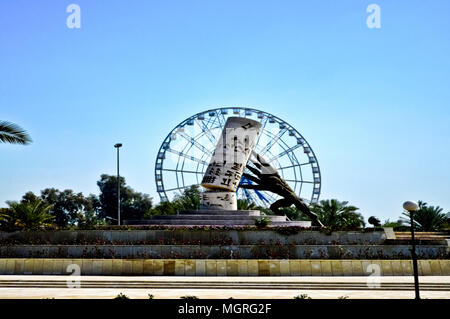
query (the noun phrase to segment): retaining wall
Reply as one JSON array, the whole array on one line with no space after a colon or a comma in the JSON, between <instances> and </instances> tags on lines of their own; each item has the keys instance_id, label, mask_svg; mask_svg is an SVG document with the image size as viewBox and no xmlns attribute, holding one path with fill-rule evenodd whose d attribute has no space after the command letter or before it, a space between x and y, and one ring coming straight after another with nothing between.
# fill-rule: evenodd
<instances>
[{"instance_id":1,"label":"retaining wall","mask_svg":"<svg viewBox=\"0 0 450 319\"><path fill-rule=\"evenodd\" d=\"M336 244L345 245L366 244L375 245L384 243L386 239L386 233L382 231L369 231L365 232L355 231L337 231L328 235L317 231L301 230L293 234L284 234L275 230L197 230L189 229L167 230L87 230L33 231L0 232L0 244L10 242L29 244L36 242L40 244L72 244L100 242L104 244L190 244L232 244L236 245L267 244L273 244L277 243L286 244L332 245Z\"/></svg>"},{"instance_id":2,"label":"retaining wall","mask_svg":"<svg viewBox=\"0 0 450 319\"><path fill-rule=\"evenodd\" d=\"M225 260L153 259L25 259L6 259L0 259L0 275L69 275L74 270L68 271L68 266L79 265L82 275L160 276L305 276L366 276L370 275L391 276L412 276L412 262L408 260L280 260ZM450 260L418 260L419 274L423 276L450 276Z\"/></svg>"},{"instance_id":3,"label":"retaining wall","mask_svg":"<svg viewBox=\"0 0 450 319\"><path fill-rule=\"evenodd\" d=\"M280 245L155 245L22 245L0 246L0 258L100 258L104 259L117 258L140 259L164 259L170 258L193 259L407 259L411 259L410 245ZM416 250L419 259L448 259L450 255L450 247L442 245L417 245Z\"/></svg>"}]
</instances>

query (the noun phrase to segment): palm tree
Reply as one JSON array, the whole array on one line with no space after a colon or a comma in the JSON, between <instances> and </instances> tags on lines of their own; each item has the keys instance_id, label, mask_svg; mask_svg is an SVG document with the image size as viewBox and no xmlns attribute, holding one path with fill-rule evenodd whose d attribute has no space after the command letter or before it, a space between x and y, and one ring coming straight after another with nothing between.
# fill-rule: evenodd
<instances>
[{"instance_id":1,"label":"palm tree","mask_svg":"<svg viewBox=\"0 0 450 319\"><path fill-rule=\"evenodd\" d=\"M8 201L7 203L9 207L6 212L2 215L2 219L7 221L9 225L15 228L28 229L36 229L42 226L49 225L54 217L48 212L53 206L44 202L40 199L37 199L30 202L18 202Z\"/></svg>"},{"instance_id":2,"label":"palm tree","mask_svg":"<svg viewBox=\"0 0 450 319\"><path fill-rule=\"evenodd\" d=\"M256 206L254 202L247 199L238 199L237 202L237 209L240 210L251 210L255 209Z\"/></svg>"},{"instance_id":3,"label":"palm tree","mask_svg":"<svg viewBox=\"0 0 450 319\"><path fill-rule=\"evenodd\" d=\"M21 144L26 145L33 141L32 140L26 131L16 124L5 121L0 121L0 142L5 143L17 144Z\"/></svg>"},{"instance_id":4,"label":"palm tree","mask_svg":"<svg viewBox=\"0 0 450 319\"><path fill-rule=\"evenodd\" d=\"M419 201L418 202L419 209L413 213L414 226L417 230L424 231L436 231L442 229L445 225L450 217L450 213L442 213L443 209L438 206L428 206L427 202ZM411 225L410 220L410 214L411 213L407 212L402 213L401 221L405 224L409 226Z\"/></svg>"},{"instance_id":5,"label":"palm tree","mask_svg":"<svg viewBox=\"0 0 450 319\"><path fill-rule=\"evenodd\" d=\"M363 216L357 212L359 208L349 205L347 201L343 201L341 202L335 199L329 200L323 200L316 204L311 207L311 211L317 215L319 220L326 226L332 229L341 228L339 229L346 228L364 227L365 224Z\"/></svg>"}]
</instances>

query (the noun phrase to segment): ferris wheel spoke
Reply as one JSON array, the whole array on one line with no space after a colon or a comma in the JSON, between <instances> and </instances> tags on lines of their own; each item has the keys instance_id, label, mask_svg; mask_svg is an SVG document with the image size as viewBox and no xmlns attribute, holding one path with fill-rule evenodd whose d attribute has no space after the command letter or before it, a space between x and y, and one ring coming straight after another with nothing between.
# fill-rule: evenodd
<instances>
[{"instance_id":1,"label":"ferris wheel spoke","mask_svg":"<svg viewBox=\"0 0 450 319\"><path fill-rule=\"evenodd\" d=\"M166 192L174 191L188 188L193 186L197 186L197 184L189 184L191 185L182 186L174 188L169 189L165 189Z\"/></svg>"},{"instance_id":2,"label":"ferris wheel spoke","mask_svg":"<svg viewBox=\"0 0 450 319\"><path fill-rule=\"evenodd\" d=\"M205 169L206 171L205 165L202 166L202 169L199 168L199 167L201 163L199 162L198 161L196 169L198 173L199 171L203 176ZM200 185L200 182L198 178L198 174L196 177L197 179L197 181ZM205 157L205 152L204 154L202 154L201 160L203 160L204 155Z\"/></svg>"},{"instance_id":3,"label":"ferris wheel spoke","mask_svg":"<svg viewBox=\"0 0 450 319\"><path fill-rule=\"evenodd\" d=\"M287 166L283 167L278 168L282 170L284 169L288 169L298 167L302 165L298 164L295 164L293 165L292 165Z\"/></svg>"},{"instance_id":4,"label":"ferris wheel spoke","mask_svg":"<svg viewBox=\"0 0 450 319\"><path fill-rule=\"evenodd\" d=\"M268 121L268 117L264 117L264 124L261 120L262 126L260 130L261 132L264 131ZM260 144L259 143L259 141L261 137L264 134L259 134L259 135L255 144L256 145Z\"/></svg>"},{"instance_id":5,"label":"ferris wheel spoke","mask_svg":"<svg viewBox=\"0 0 450 319\"><path fill-rule=\"evenodd\" d=\"M189 143L190 143L196 147L201 151L210 155L211 157L213 153L213 152L207 149L202 145L195 140L194 138L190 138L186 133L181 133L183 134L179 134Z\"/></svg>"},{"instance_id":6,"label":"ferris wheel spoke","mask_svg":"<svg viewBox=\"0 0 450 319\"><path fill-rule=\"evenodd\" d=\"M299 147L300 147L300 144L296 144L296 145L284 150L284 151L275 156L268 160L268 163L270 163L284 156L284 155L288 155L289 158L289 153L290 153ZM291 157L290 159L292 160Z\"/></svg>"},{"instance_id":7,"label":"ferris wheel spoke","mask_svg":"<svg viewBox=\"0 0 450 319\"><path fill-rule=\"evenodd\" d=\"M263 150L262 154L259 155L263 156L273 147L274 144L278 142L278 141L284 134L287 130L288 129L281 129L278 134L273 138L269 142L265 147Z\"/></svg>"},{"instance_id":8,"label":"ferris wheel spoke","mask_svg":"<svg viewBox=\"0 0 450 319\"><path fill-rule=\"evenodd\" d=\"M220 125L221 125L217 111L216 111L214 116L211 116L209 121L208 122L208 127L212 127L214 126L216 122Z\"/></svg>"},{"instance_id":9,"label":"ferris wheel spoke","mask_svg":"<svg viewBox=\"0 0 450 319\"><path fill-rule=\"evenodd\" d=\"M271 202L272 202L272 203L276 201L276 199L272 193L265 191L263 191L261 192L263 196Z\"/></svg>"},{"instance_id":10,"label":"ferris wheel spoke","mask_svg":"<svg viewBox=\"0 0 450 319\"><path fill-rule=\"evenodd\" d=\"M205 165L208 165L208 163L197 158L183 153L172 149L170 148L168 148L167 151L168 151L175 154L185 158L188 159L193 160L191 161L199 162Z\"/></svg>"},{"instance_id":11,"label":"ferris wheel spoke","mask_svg":"<svg viewBox=\"0 0 450 319\"><path fill-rule=\"evenodd\" d=\"M226 120L226 119L223 113L219 111L217 111L217 116L220 127L223 128L225 126Z\"/></svg>"},{"instance_id":12,"label":"ferris wheel spoke","mask_svg":"<svg viewBox=\"0 0 450 319\"><path fill-rule=\"evenodd\" d=\"M297 183L310 183L314 184L314 182L312 181L294 180L290 179L285 179L285 181Z\"/></svg>"},{"instance_id":13,"label":"ferris wheel spoke","mask_svg":"<svg viewBox=\"0 0 450 319\"><path fill-rule=\"evenodd\" d=\"M204 173L196 171L192 171L180 169L171 169L163 168L162 171L174 172L179 173L187 173L198 174L202 175Z\"/></svg>"},{"instance_id":14,"label":"ferris wheel spoke","mask_svg":"<svg viewBox=\"0 0 450 319\"><path fill-rule=\"evenodd\" d=\"M196 122L197 124L202 131L204 135L205 136L207 137L212 146L212 149L215 149L216 145L216 141L214 136L211 134L210 130L203 122L199 122L199 120L195 120L195 124Z\"/></svg>"}]
</instances>

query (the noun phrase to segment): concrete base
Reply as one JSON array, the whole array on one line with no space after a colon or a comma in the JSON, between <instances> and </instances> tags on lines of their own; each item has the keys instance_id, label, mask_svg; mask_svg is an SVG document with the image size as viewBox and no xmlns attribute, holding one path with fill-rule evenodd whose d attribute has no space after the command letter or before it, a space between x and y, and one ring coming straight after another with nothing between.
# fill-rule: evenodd
<instances>
[{"instance_id":1,"label":"concrete base","mask_svg":"<svg viewBox=\"0 0 450 319\"><path fill-rule=\"evenodd\" d=\"M213 226L234 226L255 225L255 221L263 217L270 220L269 226L297 226L306 228L311 227L311 221L288 221L286 216L261 215L260 210L218 210L213 209L209 210L195 210L181 211L176 215L168 215L152 216L152 219L146 220L125 220L124 225L165 225L172 226L176 225L191 226L202 226L206 225Z\"/></svg>"}]
</instances>

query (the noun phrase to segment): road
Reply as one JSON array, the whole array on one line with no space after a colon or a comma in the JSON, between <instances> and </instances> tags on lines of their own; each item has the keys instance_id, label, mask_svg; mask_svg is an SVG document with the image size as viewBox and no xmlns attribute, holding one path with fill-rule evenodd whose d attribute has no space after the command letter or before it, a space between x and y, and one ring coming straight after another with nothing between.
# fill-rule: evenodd
<instances>
[{"instance_id":1,"label":"road","mask_svg":"<svg viewBox=\"0 0 450 319\"><path fill-rule=\"evenodd\" d=\"M148 298L149 293L156 298L177 298L188 295L194 295L202 299L242 298L283 299L305 294L314 299L332 299L346 296L350 299L409 299L414 297L413 276L355 277L205 277L159 277L155 276L147 277L129 276L83 276L79 277L50 275L43 276L37 275L1 275L0 280L0 298L41 298L110 299L122 293L131 298ZM422 298L441 298L450 299L450 276L423 276L419 278Z\"/></svg>"}]
</instances>

